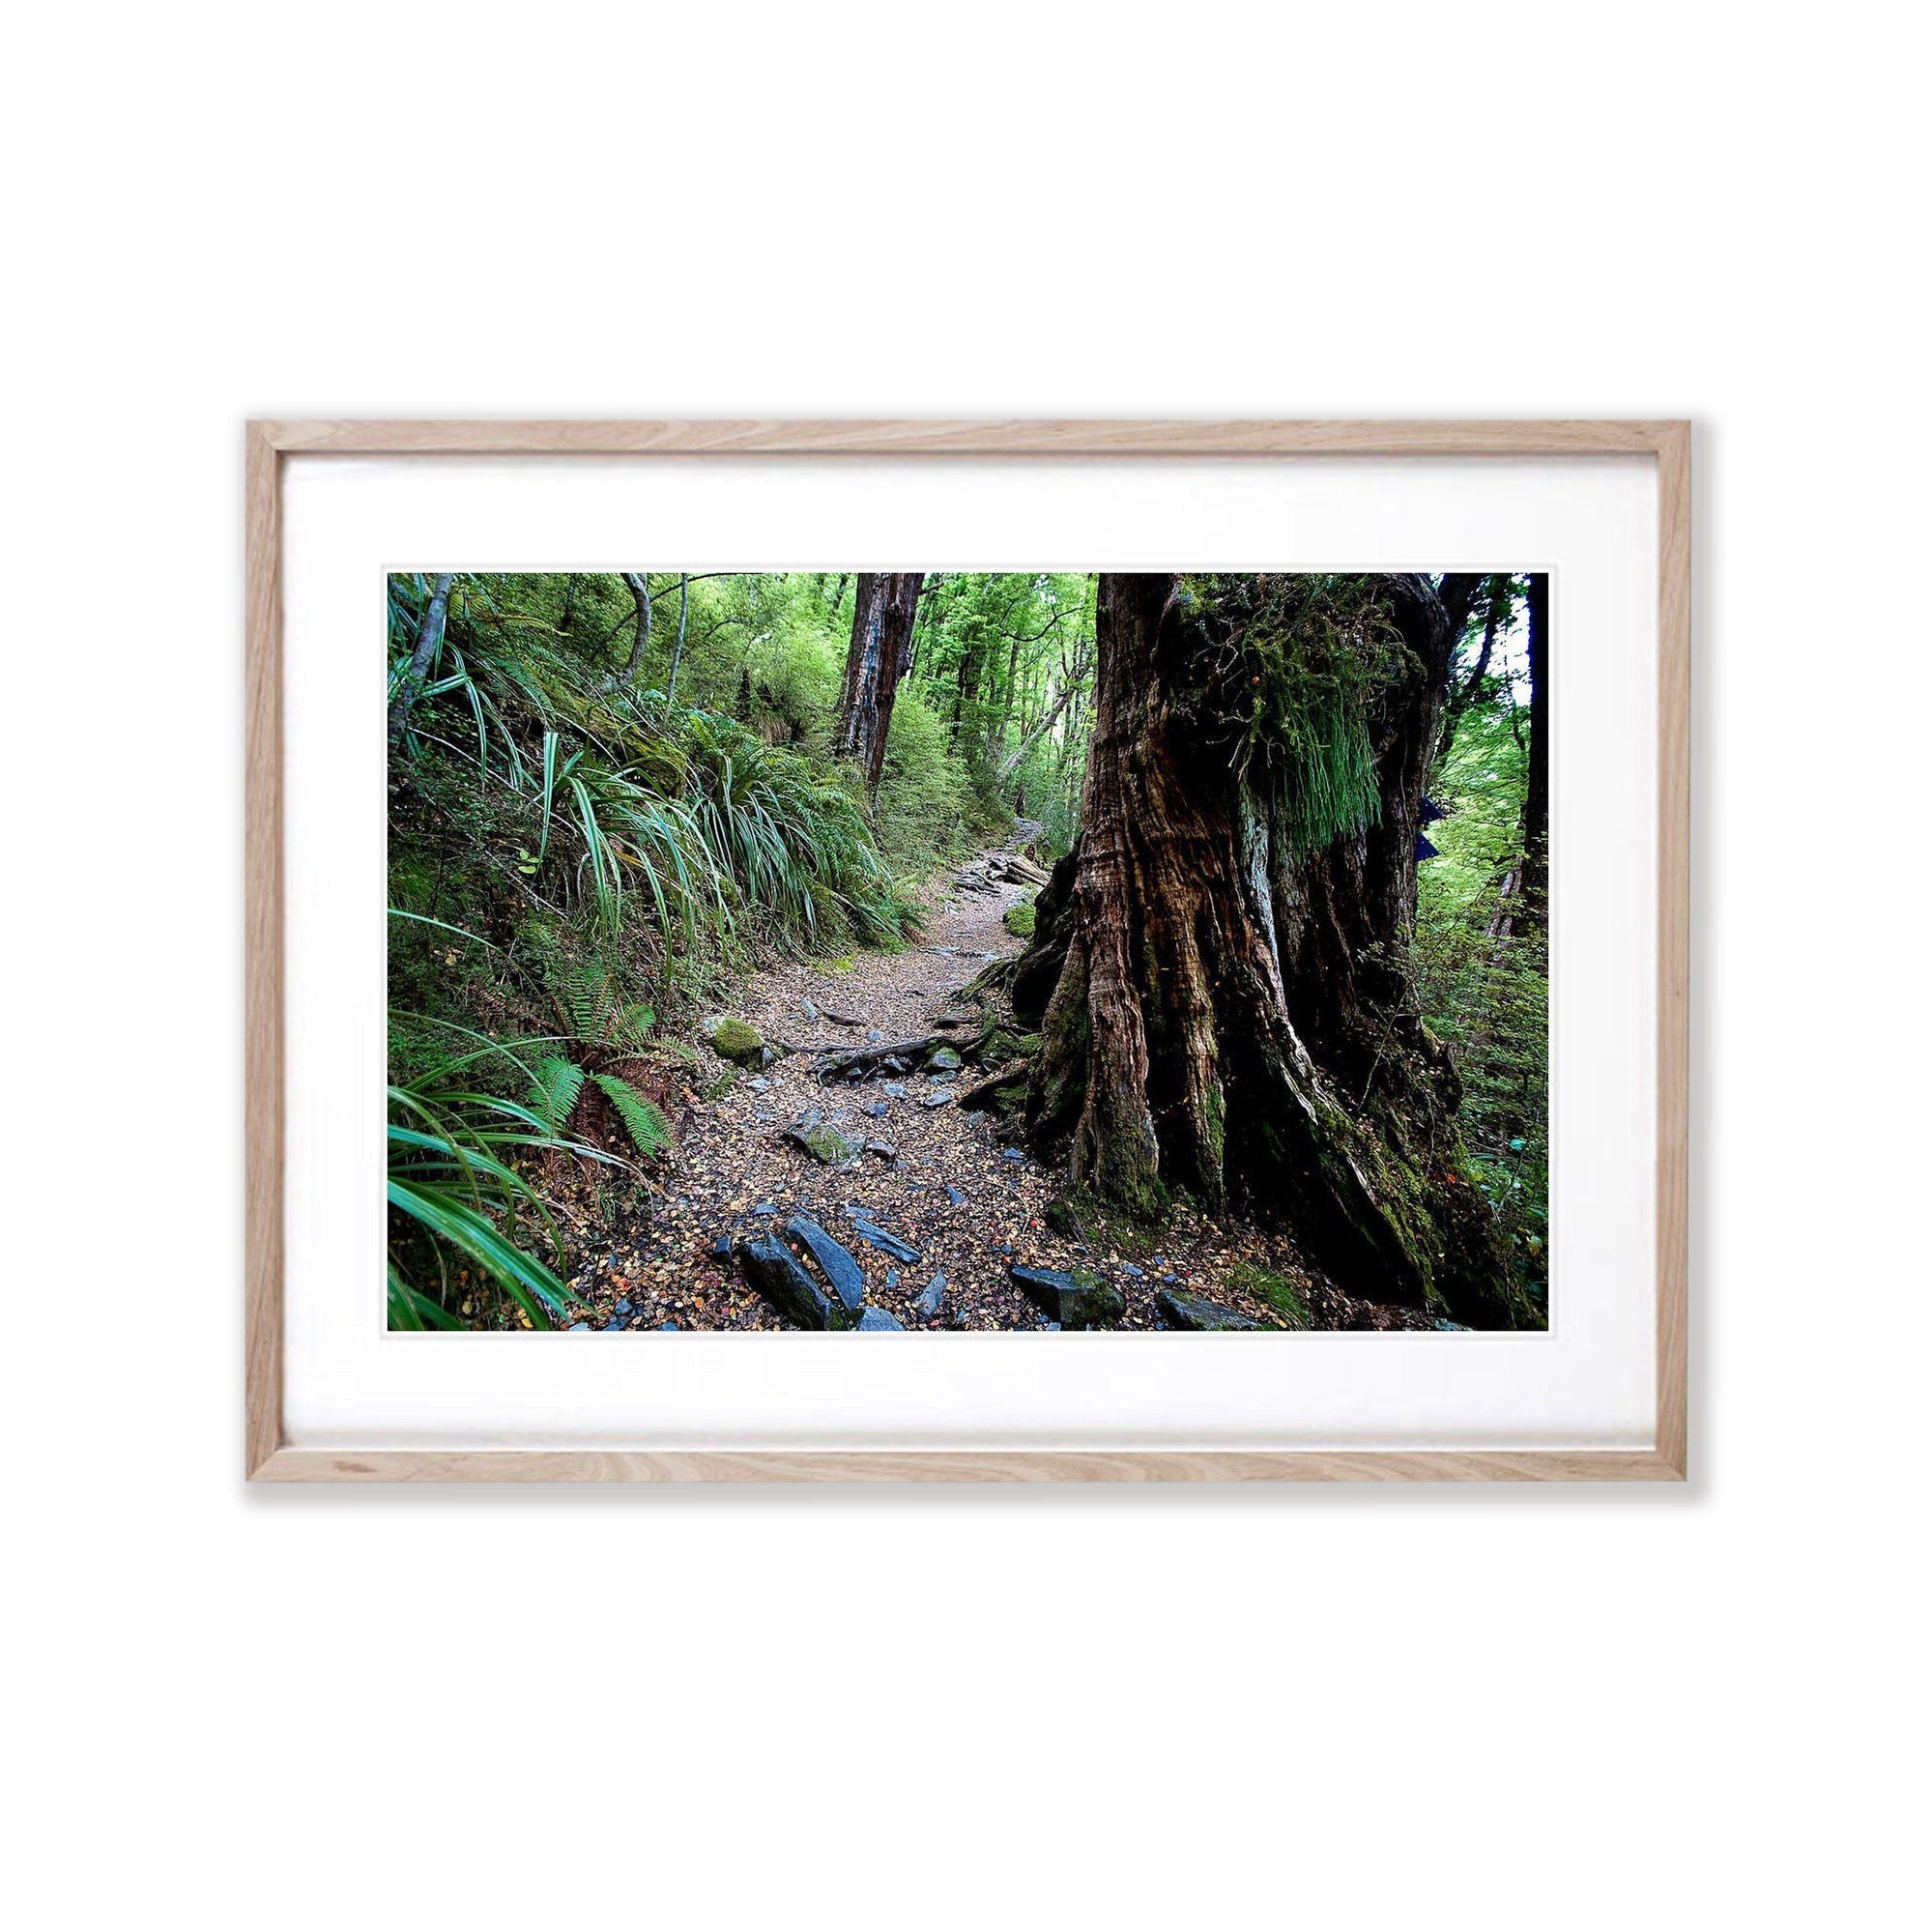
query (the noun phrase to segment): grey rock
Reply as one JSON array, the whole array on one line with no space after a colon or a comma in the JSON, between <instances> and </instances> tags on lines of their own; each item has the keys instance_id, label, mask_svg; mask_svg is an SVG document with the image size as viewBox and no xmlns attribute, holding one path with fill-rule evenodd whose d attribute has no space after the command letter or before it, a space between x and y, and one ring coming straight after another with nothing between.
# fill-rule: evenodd
<instances>
[{"instance_id":1,"label":"grey rock","mask_svg":"<svg viewBox=\"0 0 1932 1932\"><path fill-rule=\"evenodd\" d=\"M950 1091L935 1091L922 1096L921 1105L929 1109L937 1109L950 1104L957 1096Z\"/></svg>"},{"instance_id":2,"label":"grey rock","mask_svg":"<svg viewBox=\"0 0 1932 1932\"><path fill-rule=\"evenodd\" d=\"M884 1094L893 1098L904 1098L908 1095L906 1086L900 1082L887 1081L883 1083L881 1090Z\"/></svg>"},{"instance_id":3,"label":"grey rock","mask_svg":"<svg viewBox=\"0 0 1932 1932\"><path fill-rule=\"evenodd\" d=\"M747 1083L750 1090L760 1093L764 1093L769 1090L770 1081L763 1075L759 1075L752 1078Z\"/></svg>"},{"instance_id":4,"label":"grey rock","mask_svg":"<svg viewBox=\"0 0 1932 1932\"><path fill-rule=\"evenodd\" d=\"M1010 1147L1002 1150L1002 1158L1012 1163L1022 1163L1025 1160L1025 1156L1022 1150Z\"/></svg>"},{"instance_id":5,"label":"grey rock","mask_svg":"<svg viewBox=\"0 0 1932 1932\"><path fill-rule=\"evenodd\" d=\"M948 1185L945 1190L950 1203L954 1205L964 1204L966 1199L964 1193L955 1187Z\"/></svg>"},{"instance_id":6,"label":"grey rock","mask_svg":"<svg viewBox=\"0 0 1932 1932\"><path fill-rule=\"evenodd\" d=\"M880 1228L861 1214L854 1214L854 1232L857 1237L884 1253L897 1261L908 1265L916 1264L921 1258L920 1252L896 1236Z\"/></svg>"},{"instance_id":7,"label":"grey rock","mask_svg":"<svg viewBox=\"0 0 1932 1932\"><path fill-rule=\"evenodd\" d=\"M775 1202L768 1200L758 1202L752 1211L756 1214L766 1216L775 1214L778 1210Z\"/></svg>"},{"instance_id":8,"label":"grey rock","mask_svg":"<svg viewBox=\"0 0 1932 1932\"><path fill-rule=\"evenodd\" d=\"M1260 1327L1256 1321L1224 1305L1203 1298L1184 1296L1163 1286L1155 1291L1155 1305L1163 1318L1176 1329L1197 1332L1228 1330L1253 1331Z\"/></svg>"},{"instance_id":9,"label":"grey rock","mask_svg":"<svg viewBox=\"0 0 1932 1932\"><path fill-rule=\"evenodd\" d=\"M570 1325L566 1331L570 1333L591 1332L591 1325L587 1322L578 1322Z\"/></svg>"},{"instance_id":10,"label":"grey rock","mask_svg":"<svg viewBox=\"0 0 1932 1932\"><path fill-rule=\"evenodd\" d=\"M659 1332L679 1332L679 1325L674 1320L668 1320L659 1325Z\"/></svg>"},{"instance_id":11,"label":"grey rock","mask_svg":"<svg viewBox=\"0 0 1932 1932\"><path fill-rule=\"evenodd\" d=\"M856 1310L864 1302L864 1278L854 1256L815 1221L803 1216L795 1216L787 1223L785 1231L806 1249L847 1309Z\"/></svg>"},{"instance_id":12,"label":"grey rock","mask_svg":"<svg viewBox=\"0 0 1932 1932\"><path fill-rule=\"evenodd\" d=\"M1077 1275L1013 1264L1009 1270L1010 1278L1033 1305L1051 1319L1067 1328L1088 1328L1110 1326L1125 1313L1125 1299L1118 1290L1105 1284L1092 1275Z\"/></svg>"},{"instance_id":13,"label":"grey rock","mask_svg":"<svg viewBox=\"0 0 1932 1932\"><path fill-rule=\"evenodd\" d=\"M903 1324L888 1313L877 1308L868 1306L861 1311L856 1325L856 1332L903 1332Z\"/></svg>"},{"instance_id":14,"label":"grey rock","mask_svg":"<svg viewBox=\"0 0 1932 1932\"><path fill-rule=\"evenodd\" d=\"M866 1033L866 1045L878 1045L883 1041L884 1035L879 1029L872 1028Z\"/></svg>"},{"instance_id":15,"label":"grey rock","mask_svg":"<svg viewBox=\"0 0 1932 1932\"><path fill-rule=\"evenodd\" d=\"M898 1151L896 1145L873 1139L865 1143L864 1151L888 1161L896 1160Z\"/></svg>"},{"instance_id":16,"label":"grey rock","mask_svg":"<svg viewBox=\"0 0 1932 1932\"><path fill-rule=\"evenodd\" d=\"M901 1277L897 1267L888 1267L885 1278L885 1286L889 1289L895 1288L899 1285Z\"/></svg>"},{"instance_id":17,"label":"grey rock","mask_svg":"<svg viewBox=\"0 0 1932 1932\"><path fill-rule=\"evenodd\" d=\"M1457 1323L1442 1318L1435 1318L1431 1324L1432 1330L1439 1332L1475 1332L1466 1325Z\"/></svg>"},{"instance_id":18,"label":"grey rock","mask_svg":"<svg viewBox=\"0 0 1932 1932\"><path fill-rule=\"evenodd\" d=\"M927 1057L926 1064L929 1071L958 1072L963 1064L961 1054L951 1047L942 1046L932 1051Z\"/></svg>"},{"instance_id":19,"label":"grey rock","mask_svg":"<svg viewBox=\"0 0 1932 1932\"><path fill-rule=\"evenodd\" d=\"M1144 1271L1139 1266L1130 1262L1122 1262L1118 1264L1124 1274L1137 1279L1142 1278Z\"/></svg>"},{"instance_id":20,"label":"grey rock","mask_svg":"<svg viewBox=\"0 0 1932 1932\"><path fill-rule=\"evenodd\" d=\"M885 1118L890 1110L884 1102L873 1103L866 1110L871 1118L879 1119Z\"/></svg>"},{"instance_id":21,"label":"grey rock","mask_svg":"<svg viewBox=\"0 0 1932 1932\"><path fill-rule=\"evenodd\" d=\"M819 1010L809 998L801 997L798 1002L798 1010L801 1016L808 1022L816 1022L819 1017Z\"/></svg>"},{"instance_id":22,"label":"grey rock","mask_svg":"<svg viewBox=\"0 0 1932 1932\"><path fill-rule=\"evenodd\" d=\"M788 1247L773 1234L762 1234L739 1244L736 1252L740 1269L746 1279L777 1312L805 1329L824 1330L832 1326L831 1302Z\"/></svg>"},{"instance_id":23,"label":"grey rock","mask_svg":"<svg viewBox=\"0 0 1932 1932\"><path fill-rule=\"evenodd\" d=\"M939 1317L943 1304L946 1284L943 1272L937 1272L915 1298L912 1307L914 1314L921 1320L930 1322Z\"/></svg>"},{"instance_id":24,"label":"grey rock","mask_svg":"<svg viewBox=\"0 0 1932 1932\"><path fill-rule=\"evenodd\" d=\"M834 1166L845 1166L856 1161L863 1151L861 1143L851 1139L832 1126L821 1124L802 1129L795 1127L788 1129L781 1138L803 1150L822 1163Z\"/></svg>"},{"instance_id":25,"label":"grey rock","mask_svg":"<svg viewBox=\"0 0 1932 1932\"><path fill-rule=\"evenodd\" d=\"M1044 1332L1059 1332L1062 1325L1058 1321L1049 1320L1038 1323L1038 1328Z\"/></svg>"},{"instance_id":26,"label":"grey rock","mask_svg":"<svg viewBox=\"0 0 1932 1932\"><path fill-rule=\"evenodd\" d=\"M721 1262L728 1262L732 1256L732 1243L729 1236L721 1235L713 1242L709 1251L711 1258Z\"/></svg>"},{"instance_id":27,"label":"grey rock","mask_svg":"<svg viewBox=\"0 0 1932 1932\"><path fill-rule=\"evenodd\" d=\"M627 1298L620 1298L615 1305L615 1312L619 1315L628 1315L633 1312L632 1305Z\"/></svg>"}]
</instances>

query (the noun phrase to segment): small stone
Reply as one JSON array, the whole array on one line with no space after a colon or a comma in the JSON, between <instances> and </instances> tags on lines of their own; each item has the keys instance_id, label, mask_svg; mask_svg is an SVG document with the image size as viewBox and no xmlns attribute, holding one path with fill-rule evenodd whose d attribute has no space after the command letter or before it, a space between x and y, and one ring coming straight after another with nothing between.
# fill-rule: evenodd
<instances>
[{"instance_id":1,"label":"small stone","mask_svg":"<svg viewBox=\"0 0 1932 1932\"><path fill-rule=\"evenodd\" d=\"M903 1083L888 1081L883 1083L881 1091L891 1098L905 1098L907 1094L907 1088Z\"/></svg>"},{"instance_id":2,"label":"small stone","mask_svg":"<svg viewBox=\"0 0 1932 1932\"><path fill-rule=\"evenodd\" d=\"M866 1045L878 1045L883 1041L884 1035L879 1029L872 1028L866 1033Z\"/></svg>"},{"instance_id":3,"label":"small stone","mask_svg":"<svg viewBox=\"0 0 1932 1932\"><path fill-rule=\"evenodd\" d=\"M620 1298L615 1305L615 1312L620 1315L627 1315L633 1312L632 1305L627 1298Z\"/></svg>"},{"instance_id":4,"label":"small stone","mask_svg":"<svg viewBox=\"0 0 1932 1932\"><path fill-rule=\"evenodd\" d=\"M1021 1163L1024 1161L1025 1155L1019 1149L1010 1147L1002 1150L1002 1158L1008 1162Z\"/></svg>"},{"instance_id":5,"label":"small stone","mask_svg":"<svg viewBox=\"0 0 1932 1932\"><path fill-rule=\"evenodd\" d=\"M966 1200L966 1196L958 1188L948 1185L945 1190L950 1203L954 1205L963 1205Z\"/></svg>"},{"instance_id":6,"label":"small stone","mask_svg":"<svg viewBox=\"0 0 1932 1932\"><path fill-rule=\"evenodd\" d=\"M591 1325L587 1322L578 1322L570 1325L566 1332L572 1333L591 1332Z\"/></svg>"},{"instance_id":7,"label":"small stone","mask_svg":"<svg viewBox=\"0 0 1932 1932\"><path fill-rule=\"evenodd\" d=\"M847 1309L856 1310L864 1302L864 1278L854 1256L815 1221L803 1216L795 1216L786 1224L786 1233L806 1248Z\"/></svg>"},{"instance_id":8,"label":"small stone","mask_svg":"<svg viewBox=\"0 0 1932 1932\"><path fill-rule=\"evenodd\" d=\"M927 1092L922 1098L920 1104L928 1109L937 1109L946 1106L957 1097L949 1091Z\"/></svg>"},{"instance_id":9,"label":"small stone","mask_svg":"<svg viewBox=\"0 0 1932 1932\"><path fill-rule=\"evenodd\" d=\"M819 1017L819 1009L807 998L801 997L798 1002L798 1010L803 1019L808 1022L816 1022Z\"/></svg>"},{"instance_id":10,"label":"small stone","mask_svg":"<svg viewBox=\"0 0 1932 1932\"><path fill-rule=\"evenodd\" d=\"M915 1264L921 1259L920 1252L896 1236L879 1227L861 1214L853 1214L854 1232L857 1237L884 1253L894 1259L908 1265Z\"/></svg>"},{"instance_id":11,"label":"small stone","mask_svg":"<svg viewBox=\"0 0 1932 1932\"><path fill-rule=\"evenodd\" d=\"M898 1287L901 1279L899 1270L895 1267L888 1267L886 1272L884 1284L888 1290Z\"/></svg>"},{"instance_id":12,"label":"small stone","mask_svg":"<svg viewBox=\"0 0 1932 1932\"><path fill-rule=\"evenodd\" d=\"M1183 1296L1164 1287L1155 1292L1156 1309L1168 1322L1177 1329L1197 1332L1228 1330L1251 1331L1258 1329L1259 1324L1250 1317L1223 1305L1203 1298Z\"/></svg>"},{"instance_id":13,"label":"small stone","mask_svg":"<svg viewBox=\"0 0 1932 1932\"><path fill-rule=\"evenodd\" d=\"M876 1119L883 1119L887 1114L889 1110L886 1104L882 1102L873 1104L866 1110L869 1115Z\"/></svg>"},{"instance_id":14,"label":"small stone","mask_svg":"<svg viewBox=\"0 0 1932 1932\"><path fill-rule=\"evenodd\" d=\"M774 1235L763 1234L739 1245L736 1256L745 1279L781 1313L804 1329L825 1330L833 1325L830 1301L790 1249Z\"/></svg>"},{"instance_id":15,"label":"small stone","mask_svg":"<svg viewBox=\"0 0 1932 1932\"><path fill-rule=\"evenodd\" d=\"M1144 1271L1139 1266L1130 1262L1123 1262L1118 1264L1124 1274L1137 1279L1143 1278Z\"/></svg>"},{"instance_id":16,"label":"small stone","mask_svg":"<svg viewBox=\"0 0 1932 1932\"><path fill-rule=\"evenodd\" d=\"M659 1325L658 1332L679 1332L679 1325L674 1320L668 1320Z\"/></svg>"},{"instance_id":17,"label":"small stone","mask_svg":"<svg viewBox=\"0 0 1932 1932\"><path fill-rule=\"evenodd\" d=\"M1104 1284L1090 1272L1072 1274L1013 1264L1009 1269L1010 1279L1042 1312L1066 1327L1084 1328L1110 1326L1125 1313L1125 1301L1119 1290Z\"/></svg>"},{"instance_id":18,"label":"small stone","mask_svg":"<svg viewBox=\"0 0 1932 1932\"><path fill-rule=\"evenodd\" d=\"M866 1141L864 1151L888 1161L896 1160L898 1150L894 1144L874 1139Z\"/></svg>"},{"instance_id":19,"label":"small stone","mask_svg":"<svg viewBox=\"0 0 1932 1932\"><path fill-rule=\"evenodd\" d=\"M927 1057L926 1066L929 1071L958 1072L964 1063L959 1053L950 1047L942 1046L934 1050Z\"/></svg>"},{"instance_id":20,"label":"small stone","mask_svg":"<svg viewBox=\"0 0 1932 1932\"><path fill-rule=\"evenodd\" d=\"M775 1214L778 1210L775 1202L767 1199L757 1204L752 1211L756 1214L767 1216Z\"/></svg>"},{"instance_id":21,"label":"small stone","mask_svg":"<svg viewBox=\"0 0 1932 1932\"><path fill-rule=\"evenodd\" d=\"M942 1272L937 1272L915 1298L912 1306L913 1313L921 1320L930 1322L938 1318L943 1305L946 1283Z\"/></svg>"},{"instance_id":22,"label":"small stone","mask_svg":"<svg viewBox=\"0 0 1932 1932\"><path fill-rule=\"evenodd\" d=\"M888 1313L877 1308L868 1306L861 1311L856 1325L856 1332L903 1332L903 1325Z\"/></svg>"},{"instance_id":23,"label":"small stone","mask_svg":"<svg viewBox=\"0 0 1932 1932\"><path fill-rule=\"evenodd\" d=\"M770 1089L770 1081L766 1077L760 1075L752 1078L747 1083L750 1090L760 1093L764 1093Z\"/></svg>"},{"instance_id":24,"label":"small stone","mask_svg":"<svg viewBox=\"0 0 1932 1932\"><path fill-rule=\"evenodd\" d=\"M799 1147L820 1162L827 1165L844 1166L858 1159L863 1150L860 1142L850 1139L835 1128L823 1124L802 1129L794 1127L787 1130L781 1138Z\"/></svg>"},{"instance_id":25,"label":"small stone","mask_svg":"<svg viewBox=\"0 0 1932 1932\"><path fill-rule=\"evenodd\" d=\"M709 1253L711 1258L720 1262L729 1262L732 1256L732 1244L729 1236L721 1235L712 1243Z\"/></svg>"}]
</instances>

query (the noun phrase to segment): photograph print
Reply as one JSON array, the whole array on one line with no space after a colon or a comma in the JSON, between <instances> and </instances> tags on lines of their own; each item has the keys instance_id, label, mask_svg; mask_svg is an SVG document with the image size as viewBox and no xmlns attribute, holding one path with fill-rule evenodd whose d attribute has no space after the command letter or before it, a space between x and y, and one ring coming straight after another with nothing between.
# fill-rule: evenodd
<instances>
[{"instance_id":1,"label":"photograph print","mask_svg":"<svg viewBox=\"0 0 1932 1932\"><path fill-rule=\"evenodd\" d=\"M695 1331L1429 1331L1538 1330L1548 1326L1549 577L1540 573L721 572L650 567L551 573L397 571L388 579L388 1287L391 1330L658 1335Z\"/></svg>"}]
</instances>

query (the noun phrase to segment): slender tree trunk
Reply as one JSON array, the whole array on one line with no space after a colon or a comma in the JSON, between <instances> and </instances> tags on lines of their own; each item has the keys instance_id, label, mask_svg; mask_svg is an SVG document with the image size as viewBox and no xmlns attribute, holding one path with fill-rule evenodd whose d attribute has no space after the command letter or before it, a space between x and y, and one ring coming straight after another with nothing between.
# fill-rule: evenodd
<instances>
[{"instance_id":1,"label":"slender tree trunk","mask_svg":"<svg viewBox=\"0 0 1932 1932\"><path fill-rule=\"evenodd\" d=\"M688 614L690 578L688 573L680 576L680 605L678 625L671 666L667 693L667 702L675 702L676 687L685 636Z\"/></svg>"},{"instance_id":2,"label":"slender tree trunk","mask_svg":"<svg viewBox=\"0 0 1932 1932\"><path fill-rule=\"evenodd\" d=\"M444 573L434 578L430 600L419 626L417 643L393 700L389 716L389 740L391 750L400 743L409 712L422 690L438 652L446 630L448 600L454 573Z\"/></svg>"},{"instance_id":3,"label":"slender tree trunk","mask_svg":"<svg viewBox=\"0 0 1932 1932\"><path fill-rule=\"evenodd\" d=\"M1050 1155L1069 1154L1077 1182L1135 1214L1158 1214L1176 1186L1215 1208L1236 1196L1283 1216L1299 1241L1349 1291L1374 1301L1446 1310L1473 1326L1512 1325L1504 1257L1485 1202L1468 1178L1454 1113L1460 1094L1447 1055L1420 1023L1406 975L1415 902L1415 841L1428 753L1437 735L1450 658L1478 579L1355 579L1378 642L1357 722L1374 757L1353 826L1314 851L1299 845L1287 778L1238 755L1253 724L1259 649L1297 647L1267 628L1296 607L1283 589L1223 594L1166 575L1111 574L1101 578L1095 710L1078 845L1040 894L1037 935L1014 980L1016 1011L1045 1033L1027 1094L1027 1128Z\"/></svg>"},{"instance_id":4,"label":"slender tree trunk","mask_svg":"<svg viewBox=\"0 0 1932 1932\"><path fill-rule=\"evenodd\" d=\"M996 783L1003 785L1009 780L1033 745L1053 728L1074 698L1080 678L1084 675L1085 666L1078 663L1062 684L1050 709L1036 724L1027 729L1013 749L1001 762L996 774Z\"/></svg>"},{"instance_id":5,"label":"slender tree trunk","mask_svg":"<svg viewBox=\"0 0 1932 1932\"><path fill-rule=\"evenodd\" d=\"M898 686L909 663L912 633L923 573L859 573L852 632L833 735L833 755L855 762L863 775L869 800L877 796Z\"/></svg>"},{"instance_id":6,"label":"slender tree trunk","mask_svg":"<svg viewBox=\"0 0 1932 1932\"><path fill-rule=\"evenodd\" d=\"M569 573L566 578L566 588L559 626L561 632L568 632L572 625L578 579L577 573Z\"/></svg>"},{"instance_id":7,"label":"slender tree trunk","mask_svg":"<svg viewBox=\"0 0 1932 1932\"><path fill-rule=\"evenodd\" d=\"M642 572L621 572L621 580L632 596L636 611L635 631L632 647L624 666L613 682L618 685L629 685L636 677L644 659L651 635L652 617L651 602L646 574Z\"/></svg>"}]
</instances>

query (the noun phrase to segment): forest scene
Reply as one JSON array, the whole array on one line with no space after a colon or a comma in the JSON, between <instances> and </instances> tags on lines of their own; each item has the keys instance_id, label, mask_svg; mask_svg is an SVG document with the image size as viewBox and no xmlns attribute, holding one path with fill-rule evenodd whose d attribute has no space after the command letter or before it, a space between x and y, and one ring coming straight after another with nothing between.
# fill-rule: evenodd
<instances>
[{"instance_id":1,"label":"forest scene","mask_svg":"<svg viewBox=\"0 0 1932 1932\"><path fill-rule=\"evenodd\" d=\"M705 572L644 569L545 574L396 572L388 581L389 1069L388 1323L394 1330L1496 1331L1547 1327L1548 578L1539 574Z\"/></svg>"}]
</instances>

